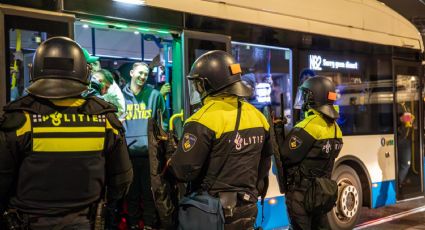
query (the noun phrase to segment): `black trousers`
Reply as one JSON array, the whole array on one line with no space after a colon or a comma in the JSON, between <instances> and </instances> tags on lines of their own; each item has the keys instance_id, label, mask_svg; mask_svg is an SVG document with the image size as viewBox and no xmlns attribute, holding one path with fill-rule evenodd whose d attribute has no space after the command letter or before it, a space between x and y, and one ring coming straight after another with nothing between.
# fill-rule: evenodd
<instances>
[{"instance_id":1,"label":"black trousers","mask_svg":"<svg viewBox=\"0 0 425 230\"><path fill-rule=\"evenodd\" d=\"M127 196L128 212L128 225L133 226L137 225L142 218L145 226L156 227L158 226L158 216L152 194L150 178L149 157L132 157L131 159L133 167L133 173L134 177Z\"/></svg>"},{"instance_id":2,"label":"black trousers","mask_svg":"<svg viewBox=\"0 0 425 230\"><path fill-rule=\"evenodd\" d=\"M256 203L250 203L248 204L243 204L245 205L235 207L233 211L233 216L231 217L225 218L225 227L224 225L225 230L253 230L256 218L258 212Z\"/></svg>"},{"instance_id":3,"label":"black trousers","mask_svg":"<svg viewBox=\"0 0 425 230\"><path fill-rule=\"evenodd\" d=\"M290 229L297 230L324 230L330 229L326 214L316 215L309 214L305 211L304 204L304 195L307 189L300 186L299 187L295 186L289 190L286 194L286 203L290 221Z\"/></svg>"},{"instance_id":4,"label":"black trousers","mask_svg":"<svg viewBox=\"0 0 425 230\"><path fill-rule=\"evenodd\" d=\"M30 229L33 230L50 230L56 228L64 230L89 230L93 229L92 224L89 219L85 216L72 216L69 220L66 216L64 217L38 217L36 221L32 221L28 224ZM29 214L30 218L34 216L30 215ZM61 229L57 227L62 226ZM71 215L73 214L68 214Z\"/></svg>"}]
</instances>

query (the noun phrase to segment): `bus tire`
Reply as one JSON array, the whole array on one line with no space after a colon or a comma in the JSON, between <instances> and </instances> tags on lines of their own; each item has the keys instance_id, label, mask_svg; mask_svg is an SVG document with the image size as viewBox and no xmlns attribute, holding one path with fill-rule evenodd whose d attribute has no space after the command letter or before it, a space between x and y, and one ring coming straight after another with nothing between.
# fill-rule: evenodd
<instances>
[{"instance_id":1,"label":"bus tire","mask_svg":"<svg viewBox=\"0 0 425 230\"><path fill-rule=\"evenodd\" d=\"M361 182L359 177L355 170L351 167L346 165L339 165L334 171L332 177L338 184L338 198L337 202L335 206L327 215L328 220L331 228L332 229L344 230L353 229L359 219L363 200Z\"/></svg>"}]
</instances>

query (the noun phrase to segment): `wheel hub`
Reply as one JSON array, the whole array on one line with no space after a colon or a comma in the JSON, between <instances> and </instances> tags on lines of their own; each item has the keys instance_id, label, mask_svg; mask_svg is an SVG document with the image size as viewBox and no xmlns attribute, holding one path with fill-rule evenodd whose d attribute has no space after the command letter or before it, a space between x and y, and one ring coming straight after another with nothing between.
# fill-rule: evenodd
<instances>
[{"instance_id":1,"label":"wheel hub","mask_svg":"<svg viewBox=\"0 0 425 230\"><path fill-rule=\"evenodd\" d=\"M343 216L347 218L351 218L357 213L359 206L359 195L357 189L352 185L346 184L342 186L344 187L340 190L340 196L338 201L338 205L339 213L343 215Z\"/></svg>"}]
</instances>

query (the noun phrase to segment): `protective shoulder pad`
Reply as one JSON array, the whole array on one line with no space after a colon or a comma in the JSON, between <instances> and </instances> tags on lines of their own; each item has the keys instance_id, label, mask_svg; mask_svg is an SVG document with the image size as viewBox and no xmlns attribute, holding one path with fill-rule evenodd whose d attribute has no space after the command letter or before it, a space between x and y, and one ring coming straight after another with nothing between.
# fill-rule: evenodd
<instances>
[{"instance_id":1,"label":"protective shoulder pad","mask_svg":"<svg viewBox=\"0 0 425 230\"><path fill-rule=\"evenodd\" d=\"M12 102L11 102L4 107L4 111L7 112L26 111L32 113L40 114L44 115L54 113L55 111L52 107L52 105L48 100L40 98L35 98L34 96L28 95L14 101Z\"/></svg>"},{"instance_id":2,"label":"protective shoulder pad","mask_svg":"<svg viewBox=\"0 0 425 230\"><path fill-rule=\"evenodd\" d=\"M36 102L35 98L29 95L27 95L25 96L20 98L14 101L10 102L4 107L4 111L7 112L20 111L24 110L25 111L29 111L34 113L38 112L31 106Z\"/></svg>"},{"instance_id":3,"label":"protective shoulder pad","mask_svg":"<svg viewBox=\"0 0 425 230\"><path fill-rule=\"evenodd\" d=\"M186 123L192 121L197 121L201 120L201 119L205 114L215 103L213 102L205 105L191 116L184 122Z\"/></svg>"},{"instance_id":4,"label":"protective shoulder pad","mask_svg":"<svg viewBox=\"0 0 425 230\"><path fill-rule=\"evenodd\" d=\"M116 129L122 131L120 132L124 132L124 128L122 124L114 113L107 113L106 116L112 127Z\"/></svg>"},{"instance_id":5,"label":"protective shoulder pad","mask_svg":"<svg viewBox=\"0 0 425 230\"><path fill-rule=\"evenodd\" d=\"M24 125L26 121L26 118L23 112L19 112L18 111L14 112L8 112L4 114L2 118L0 118L0 130L7 131L17 130L18 129Z\"/></svg>"},{"instance_id":6,"label":"protective shoulder pad","mask_svg":"<svg viewBox=\"0 0 425 230\"><path fill-rule=\"evenodd\" d=\"M86 102L83 106L82 108L83 112L87 114L94 115L103 114L111 112L113 113L117 112L116 108L111 104L97 97L93 96L86 98Z\"/></svg>"}]
</instances>

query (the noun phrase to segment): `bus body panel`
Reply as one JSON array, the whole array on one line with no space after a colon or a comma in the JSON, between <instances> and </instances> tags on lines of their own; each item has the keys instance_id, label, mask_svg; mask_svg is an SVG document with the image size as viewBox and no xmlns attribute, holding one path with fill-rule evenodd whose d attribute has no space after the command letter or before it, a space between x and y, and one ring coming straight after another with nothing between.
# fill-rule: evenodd
<instances>
[{"instance_id":1,"label":"bus body panel","mask_svg":"<svg viewBox=\"0 0 425 230\"><path fill-rule=\"evenodd\" d=\"M260 1L240 0L236 1L232 0L209 1L189 0L172 1L164 0L149 0L146 5L162 8L169 9L228 20L237 21L278 28L343 38L380 44L424 50L421 36L417 29L406 19L385 5L373 0L365 1L334 0L318 1L310 1L306 0L298 1L283 0L285 1L270 0Z\"/></svg>"},{"instance_id":2,"label":"bus body panel","mask_svg":"<svg viewBox=\"0 0 425 230\"><path fill-rule=\"evenodd\" d=\"M353 156L360 160L365 165L371 181L371 193L372 202L371 207L375 208L396 203L396 182L394 142L394 134L385 134L383 135L371 135L349 136L343 137L344 145L338 158L341 158L347 156ZM363 194L363 196L367 196L369 194Z\"/></svg>"}]
</instances>

